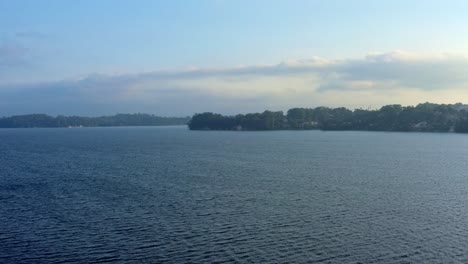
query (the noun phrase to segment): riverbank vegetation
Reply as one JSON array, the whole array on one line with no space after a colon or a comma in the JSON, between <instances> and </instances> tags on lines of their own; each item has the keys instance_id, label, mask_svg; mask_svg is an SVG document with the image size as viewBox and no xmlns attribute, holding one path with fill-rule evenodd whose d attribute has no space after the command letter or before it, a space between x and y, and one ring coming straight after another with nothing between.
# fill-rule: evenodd
<instances>
[{"instance_id":1,"label":"riverbank vegetation","mask_svg":"<svg viewBox=\"0 0 468 264\"><path fill-rule=\"evenodd\" d=\"M111 116L90 117L70 116L64 116L60 115L55 117L43 114L20 115L0 118L0 128L13 128L52 127L99 127L122 126L153 126L176 125L186 125L190 118L188 117L163 117L147 114L142 114L118 114Z\"/></svg>"},{"instance_id":2,"label":"riverbank vegetation","mask_svg":"<svg viewBox=\"0 0 468 264\"><path fill-rule=\"evenodd\" d=\"M459 103L450 105L442 104L423 103L416 106L386 105L377 110L368 110L360 109L350 110L343 107L335 108L322 107L312 108L293 108L288 110L286 114L281 111L265 111L261 113L253 113L230 116L207 112L193 115L187 126L192 130L308 130L312 129L327 130L350 130L373 131L394 131L445 132L453 132L468 133L468 106Z\"/></svg>"}]
</instances>

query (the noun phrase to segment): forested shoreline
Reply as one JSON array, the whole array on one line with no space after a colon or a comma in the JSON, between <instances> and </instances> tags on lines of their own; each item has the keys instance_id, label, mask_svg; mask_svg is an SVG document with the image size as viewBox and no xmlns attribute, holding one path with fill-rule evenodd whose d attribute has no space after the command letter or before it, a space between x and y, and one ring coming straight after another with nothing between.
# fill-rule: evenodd
<instances>
[{"instance_id":1,"label":"forested shoreline","mask_svg":"<svg viewBox=\"0 0 468 264\"><path fill-rule=\"evenodd\" d=\"M163 117L154 115L137 113L139 114L118 114L110 116L91 117L71 116L66 116L60 115L55 117L44 114L39 114L19 115L8 117L4 117L0 118L0 128L31 128L36 127L40 128L67 127L100 127L123 126L156 126L179 125L186 125L190 118L191 117Z\"/></svg>"},{"instance_id":2,"label":"forested shoreline","mask_svg":"<svg viewBox=\"0 0 468 264\"><path fill-rule=\"evenodd\" d=\"M456 104L441 104L423 103L416 106L386 105L377 110L354 109L354 111L343 107L335 108L322 107L312 108L293 108L288 110L286 114L281 111L265 111L261 113L252 113L229 116L208 112L195 114L188 123L189 129L194 130L245 130L249 131L262 130L343 130L421 132L449 132L468 133L468 106L460 103Z\"/></svg>"},{"instance_id":3,"label":"forested shoreline","mask_svg":"<svg viewBox=\"0 0 468 264\"><path fill-rule=\"evenodd\" d=\"M273 130L343 130L421 132L449 132L468 133L468 105L459 104L441 104L423 103L416 106L386 105L377 110L368 110L360 109L350 110L344 107L332 108L327 107L305 108L293 108L288 110L286 114L281 111L266 111L259 113L240 114L233 116L229 116L208 112L196 114L191 117L164 117L147 114L118 114L110 116L91 117L71 116L51 116L44 114L19 115L0 118L0 128L67 127L100 127L123 126L150 126L187 125L192 130L236 130L240 131Z\"/></svg>"}]
</instances>

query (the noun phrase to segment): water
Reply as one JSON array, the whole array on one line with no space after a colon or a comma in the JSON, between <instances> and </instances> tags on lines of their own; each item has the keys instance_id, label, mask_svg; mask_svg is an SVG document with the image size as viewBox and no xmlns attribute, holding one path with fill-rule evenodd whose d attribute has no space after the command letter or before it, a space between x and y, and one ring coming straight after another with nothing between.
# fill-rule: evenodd
<instances>
[{"instance_id":1,"label":"water","mask_svg":"<svg viewBox=\"0 0 468 264\"><path fill-rule=\"evenodd\" d=\"M293 131L263 132L232 132L190 131L181 127L158 128L17 129L0 131L0 263L117 262L134 263L208 263L217 262L274 263L468 263L468 136L452 134Z\"/></svg>"}]
</instances>

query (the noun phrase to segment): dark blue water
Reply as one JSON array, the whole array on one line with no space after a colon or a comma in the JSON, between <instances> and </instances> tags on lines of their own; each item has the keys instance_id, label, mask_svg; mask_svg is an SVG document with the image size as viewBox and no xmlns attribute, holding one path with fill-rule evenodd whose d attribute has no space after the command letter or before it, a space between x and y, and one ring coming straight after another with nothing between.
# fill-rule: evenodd
<instances>
[{"instance_id":1,"label":"dark blue water","mask_svg":"<svg viewBox=\"0 0 468 264\"><path fill-rule=\"evenodd\" d=\"M451 134L291 131L269 132L193 132L180 127L159 128L16 129L0 131L0 263L118 262L134 263L201 263L224 262L259 263L468 263L468 136Z\"/></svg>"}]
</instances>

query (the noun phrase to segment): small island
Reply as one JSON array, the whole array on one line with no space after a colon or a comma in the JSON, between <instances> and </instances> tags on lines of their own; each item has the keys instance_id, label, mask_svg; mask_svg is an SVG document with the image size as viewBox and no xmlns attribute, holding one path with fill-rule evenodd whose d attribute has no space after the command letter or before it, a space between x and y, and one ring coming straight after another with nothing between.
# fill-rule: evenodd
<instances>
[{"instance_id":1,"label":"small island","mask_svg":"<svg viewBox=\"0 0 468 264\"><path fill-rule=\"evenodd\" d=\"M443 104L423 103L416 106L386 105L377 110L356 109L353 111L343 107L335 108L322 107L312 108L293 108L288 110L286 115L281 111L266 111L259 113L240 114L233 116L229 116L208 112L196 114L192 117L188 124L190 130L227 130L238 131L277 130L337 130L378 131L423 132L447 132L468 133L468 106L460 103L454 104Z\"/></svg>"}]
</instances>

